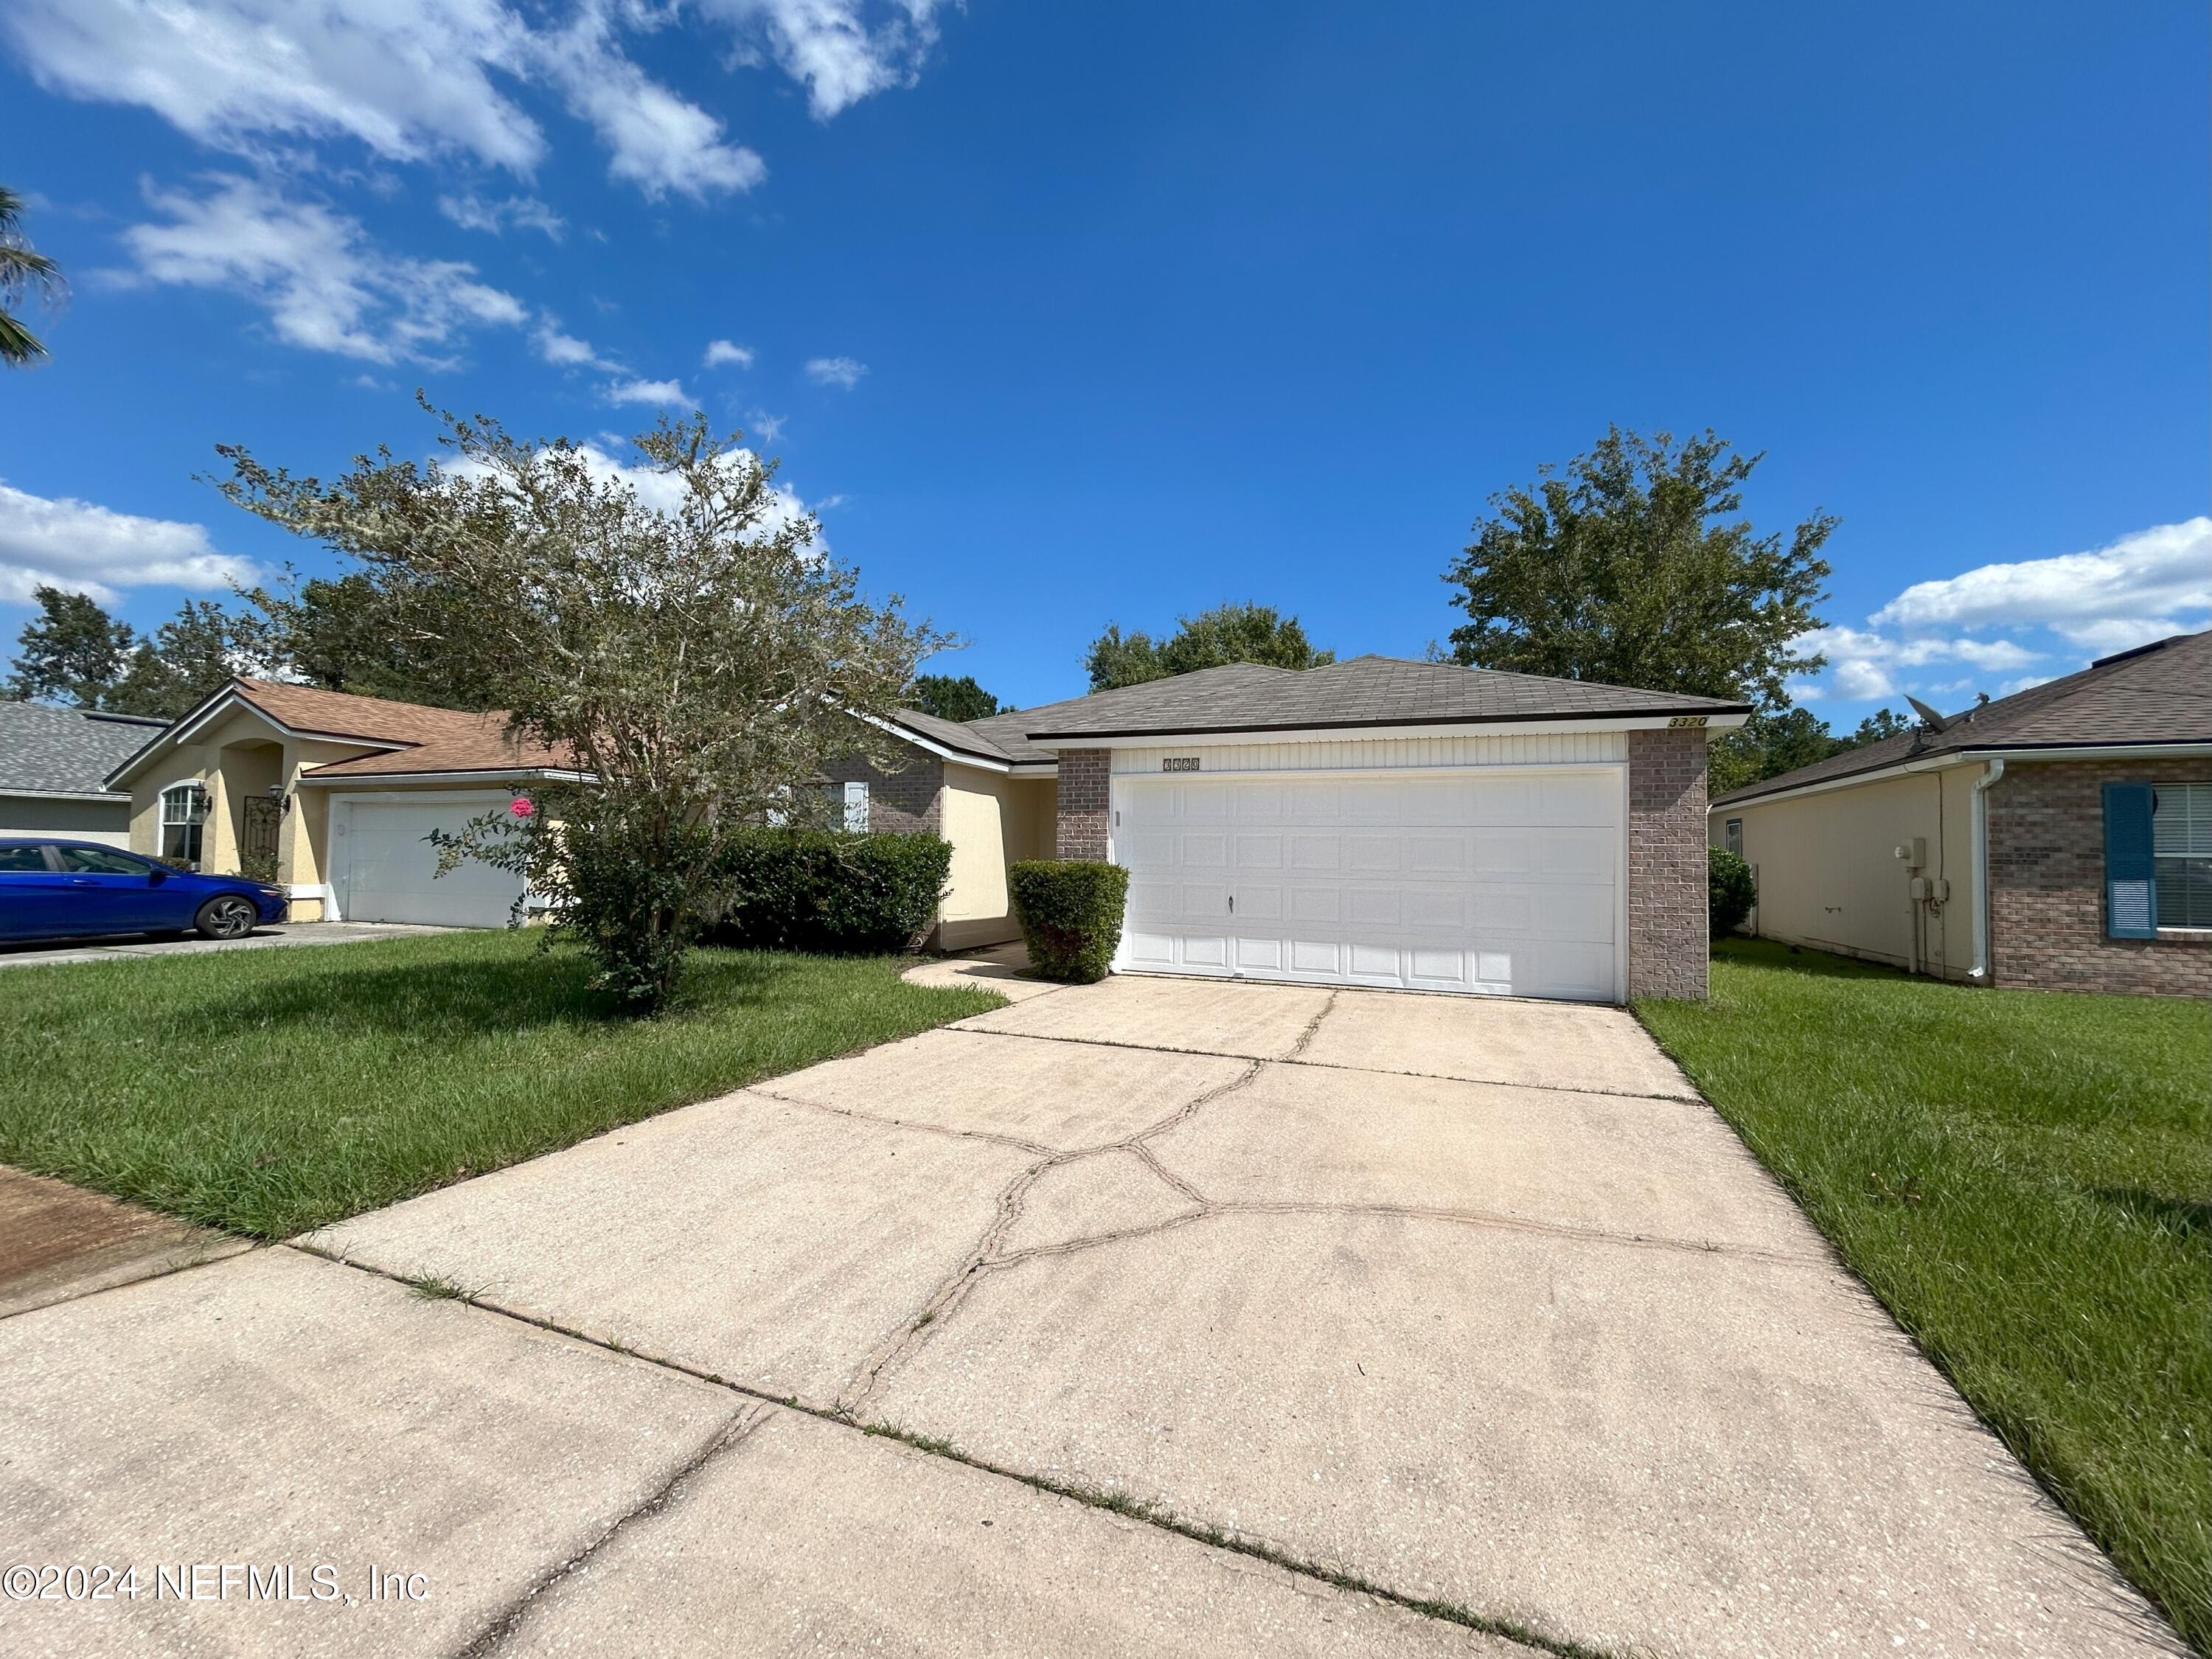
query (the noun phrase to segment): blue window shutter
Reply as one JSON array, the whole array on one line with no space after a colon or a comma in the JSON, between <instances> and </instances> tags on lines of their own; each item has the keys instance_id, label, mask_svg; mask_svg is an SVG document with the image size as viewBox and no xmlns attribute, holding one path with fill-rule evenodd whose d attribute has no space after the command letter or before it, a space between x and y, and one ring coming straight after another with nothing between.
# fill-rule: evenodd
<instances>
[{"instance_id":1,"label":"blue window shutter","mask_svg":"<svg viewBox=\"0 0 2212 1659\"><path fill-rule=\"evenodd\" d=\"M2156 908L2153 821L2154 791L2148 783L2106 783L2103 787L2106 936L2124 939L2149 939L2156 936Z\"/></svg>"}]
</instances>

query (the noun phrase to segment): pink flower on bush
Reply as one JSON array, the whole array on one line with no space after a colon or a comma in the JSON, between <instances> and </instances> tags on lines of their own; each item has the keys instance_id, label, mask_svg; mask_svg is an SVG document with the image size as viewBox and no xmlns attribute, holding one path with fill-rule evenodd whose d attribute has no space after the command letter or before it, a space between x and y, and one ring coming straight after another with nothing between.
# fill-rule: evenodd
<instances>
[{"instance_id":1,"label":"pink flower on bush","mask_svg":"<svg viewBox=\"0 0 2212 1659\"><path fill-rule=\"evenodd\" d=\"M526 820L532 817L534 811L533 803L527 797L516 797L510 802L509 813L516 819Z\"/></svg>"}]
</instances>

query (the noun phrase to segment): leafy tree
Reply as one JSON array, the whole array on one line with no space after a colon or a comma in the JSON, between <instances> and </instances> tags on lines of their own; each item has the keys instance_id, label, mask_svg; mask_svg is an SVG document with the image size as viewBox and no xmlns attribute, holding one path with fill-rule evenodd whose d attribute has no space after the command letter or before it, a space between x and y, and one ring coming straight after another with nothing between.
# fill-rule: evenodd
<instances>
[{"instance_id":1,"label":"leafy tree","mask_svg":"<svg viewBox=\"0 0 2212 1659\"><path fill-rule=\"evenodd\" d=\"M463 710L483 711L501 707L497 654L502 641L484 615L448 585L422 581L405 570L380 567L301 580L289 566L276 587L248 589L244 596L260 613L263 647L268 655L305 683L324 689Z\"/></svg>"},{"instance_id":2,"label":"leafy tree","mask_svg":"<svg viewBox=\"0 0 2212 1659\"><path fill-rule=\"evenodd\" d=\"M240 507L353 556L380 589L441 595L416 621L440 648L491 641L486 671L515 734L565 754L589 781L535 788L527 811L488 814L442 847L447 863L470 855L521 873L550 903L554 935L578 938L597 961L597 981L638 1013L665 1007L698 927L727 903L726 830L766 820L808 792L836 756L860 753L888 768L899 764L890 739L862 717L889 715L920 660L951 642L946 635L860 596L856 576L817 546L814 520L784 516L771 488L773 468L711 431L703 415L659 424L634 441L641 461L627 476L608 474L569 441L520 441L494 422L434 410L453 461L419 465L380 449L330 484L266 466L240 447L222 447L233 473L220 487ZM659 507L630 482L641 474Z\"/></svg>"},{"instance_id":3,"label":"leafy tree","mask_svg":"<svg viewBox=\"0 0 2212 1659\"><path fill-rule=\"evenodd\" d=\"M1784 679L1823 666L1824 658L1794 656L1790 643L1820 624L1812 611L1830 568L1817 556L1838 520L1817 512L1789 536L1758 534L1740 513L1742 487L1762 457L1739 455L1710 431L1677 445L1668 433L1649 439L1613 427L1591 452L1491 499L1492 515L1475 521L1474 539L1443 579L1462 590L1452 601L1471 618L1450 635L1455 659L1465 665L1697 695L1741 698L1777 712L1788 706Z\"/></svg>"},{"instance_id":4,"label":"leafy tree","mask_svg":"<svg viewBox=\"0 0 2212 1659\"><path fill-rule=\"evenodd\" d=\"M47 300L58 295L64 286L58 264L51 258L34 251L21 232L22 198L18 193L0 185L0 362L10 367L21 366L48 355L46 347L21 323L17 315L27 293L34 288Z\"/></svg>"},{"instance_id":5,"label":"leafy tree","mask_svg":"<svg viewBox=\"0 0 2212 1659\"><path fill-rule=\"evenodd\" d=\"M953 677L939 674L918 675L907 687L902 702L904 707L945 720L963 722L980 719L1005 711L995 696L984 690L971 676Z\"/></svg>"},{"instance_id":6,"label":"leafy tree","mask_svg":"<svg viewBox=\"0 0 2212 1659\"><path fill-rule=\"evenodd\" d=\"M1313 648L1297 617L1285 617L1271 605L1225 603L1195 617L1179 617L1177 633L1161 643L1140 631L1124 635L1117 625L1109 623L1086 653L1085 665L1093 692L1237 662L1250 662L1299 670L1334 662L1334 652Z\"/></svg>"},{"instance_id":7,"label":"leafy tree","mask_svg":"<svg viewBox=\"0 0 2212 1659\"><path fill-rule=\"evenodd\" d=\"M1911 719L1886 708L1862 720L1847 746L1855 747L1909 732L1917 723Z\"/></svg>"},{"instance_id":8,"label":"leafy tree","mask_svg":"<svg viewBox=\"0 0 2212 1659\"><path fill-rule=\"evenodd\" d=\"M1838 736L1809 710L1794 707L1778 713L1755 712L1741 728L1720 735L1709 746L1709 793L1717 796L1911 730L1913 722L1886 708L1863 719L1850 736Z\"/></svg>"},{"instance_id":9,"label":"leafy tree","mask_svg":"<svg viewBox=\"0 0 2212 1659\"><path fill-rule=\"evenodd\" d=\"M211 600L185 602L174 618L162 624L150 639L140 639L112 694L111 707L125 712L176 720L224 684L241 667L240 635L252 627Z\"/></svg>"},{"instance_id":10,"label":"leafy tree","mask_svg":"<svg viewBox=\"0 0 2212 1659\"><path fill-rule=\"evenodd\" d=\"M111 617L97 601L84 594L40 584L33 592L40 614L21 631L9 688L11 696L96 709L115 708L114 690L137 641L131 626Z\"/></svg>"}]
</instances>

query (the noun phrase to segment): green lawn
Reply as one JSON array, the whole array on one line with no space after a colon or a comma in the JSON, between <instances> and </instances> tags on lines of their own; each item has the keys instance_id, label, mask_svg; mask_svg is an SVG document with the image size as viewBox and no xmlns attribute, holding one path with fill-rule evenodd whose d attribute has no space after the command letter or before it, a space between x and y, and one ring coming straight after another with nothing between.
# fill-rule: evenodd
<instances>
[{"instance_id":1,"label":"green lawn","mask_svg":"<svg viewBox=\"0 0 2212 1659\"><path fill-rule=\"evenodd\" d=\"M283 948L6 969L0 973L0 1159L256 1237L283 1237L465 1177L542 1154L602 1131L771 1076L1002 1005L994 993L907 985L896 962L701 949L688 960L676 1010L649 1023L610 1018L574 950L540 953L535 935L484 932L309 948Z\"/></svg>"},{"instance_id":2,"label":"green lawn","mask_svg":"<svg viewBox=\"0 0 2212 1659\"><path fill-rule=\"evenodd\" d=\"M1729 941L1716 948L1711 1003L1644 1002L1636 1012L1896 1316L2007 1442L2202 1652L2212 1652L2212 1013L2202 1002L1966 988L1763 941Z\"/></svg>"}]
</instances>

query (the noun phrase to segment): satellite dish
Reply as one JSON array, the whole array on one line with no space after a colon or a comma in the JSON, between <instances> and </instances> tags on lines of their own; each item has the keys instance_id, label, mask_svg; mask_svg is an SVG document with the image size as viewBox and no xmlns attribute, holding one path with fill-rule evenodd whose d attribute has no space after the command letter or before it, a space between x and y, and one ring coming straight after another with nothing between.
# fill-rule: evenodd
<instances>
[{"instance_id":1,"label":"satellite dish","mask_svg":"<svg viewBox=\"0 0 2212 1659\"><path fill-rule=\"evenodd\" d=\"M1907 694L1906 701L1929 729L1939 734L1948 728L1948 722L1946 718L1927 704Z\"/></svg>"}]
</instances>

